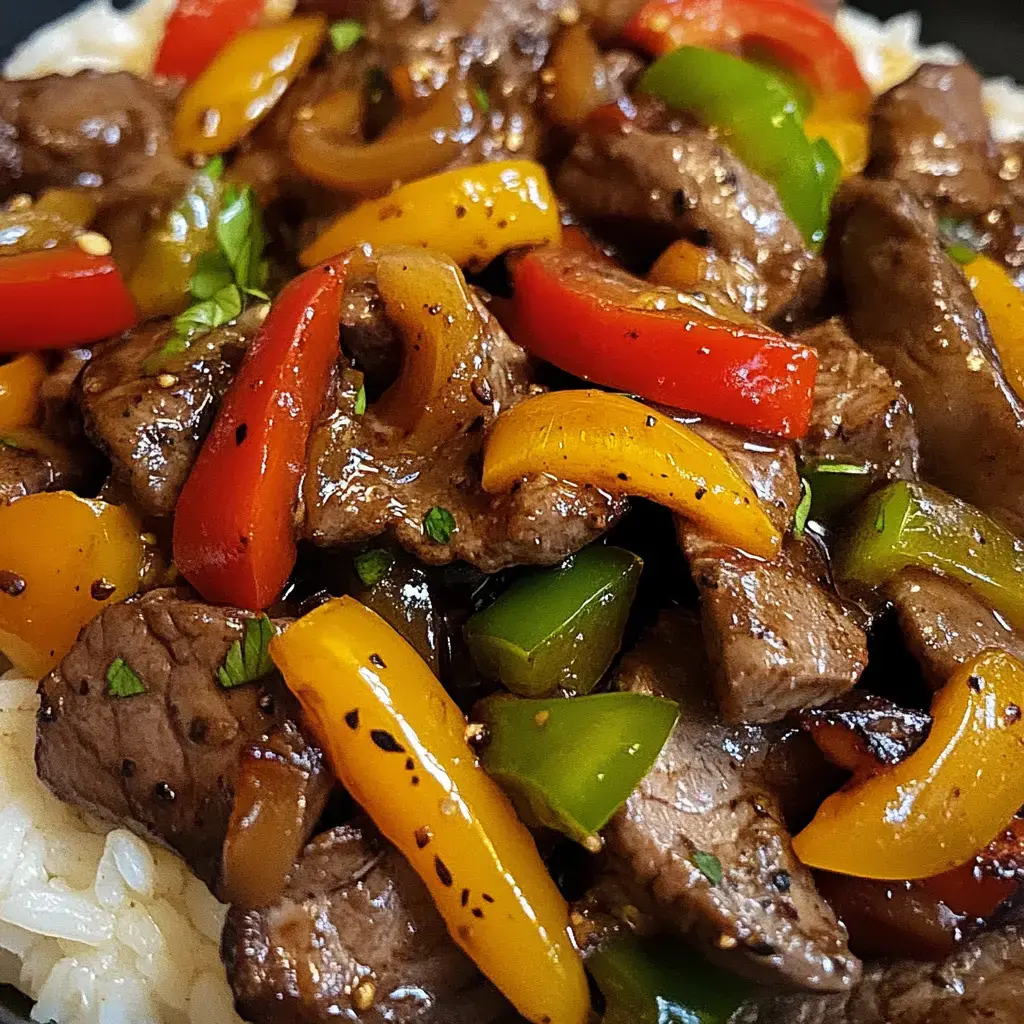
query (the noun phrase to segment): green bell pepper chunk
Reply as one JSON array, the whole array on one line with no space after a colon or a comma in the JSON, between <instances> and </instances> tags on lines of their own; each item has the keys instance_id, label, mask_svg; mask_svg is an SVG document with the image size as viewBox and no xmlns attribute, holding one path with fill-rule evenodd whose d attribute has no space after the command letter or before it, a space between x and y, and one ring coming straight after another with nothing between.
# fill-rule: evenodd
<instances>
[{"instance_id":1,"label":"green bell pepper chunk","mask_svg":"<svg viewBox=\"0 0 1024 1024\"><path fill-rule=\"evenodd\" d=\"M1024 627L1024 542L982 511L936 488L921 484L900 481L886 486L869 497L853 515L835 553L834 567L837 578L871 587L885 583L903 569L912 566L935 570L962 582L1016 627Z\"/></svg>"},{"instance_id":2,"label":"green bell pepper chunk","mask_svg":"<svg viewBox=\"0 0 1024 1024\"><path fill-rule=\"evenodd\" d=\"M471 654L479 670L522 696L544 696L559 687L578 693L588 693L601 678L617 652L642 569L642 560L632 552L612 547L591 546L565 561L561 566L530 575L514 583L491 606L469 618L464 633Z\"/></svg>"},{"instance_id":3,"label":"green bell pepper chunk","mask_svg":"<svg viewBox=\"0 0 1024 1024\"><path fill-rule=\"evenodd\" d=\"M811 489L812 499L809 518L822 523L831 522L842 512L864 499L872 487L872 467L866 464L841 463L822 459L802 463L801 474L807 481Z\"/></svg>"},{"instance_id":4,"label":"green bell pepper chunk","mask_svg":"<svg viewBox=\"0 0 1024 1024\"><path fill-rule=\"evenodd\" d=\"M679 715L675 702L643 694L604 693L580 697L533 700L498 695L479 702L474 716L487 727L489 738L481 756L484 769L507 791L524 821L553 828L590 847L600 830L653 766Z\"/></svg>"},{"instance_id":5,"label":"green bell pepper chunk","mask_svg":"<svg viewBox=\"0 0 1024 1024\"><path fill-rule=\"evenodd\" d=\"M725 1024L753 990L747 983L715 967L677 939L660 938L655 942L642 942L634 936L615 939L593 953L587 960L587 966L607 1004L602 1024Z\"/></svg>"},{"instance_id":6,"label":"green bell pepper chunk","mask_svg":"<svg viewBox=\"0 0 1024 1024\"><path fill-rule=\"evenodd\" d=\"M650 65L640 81L640 90L655 96L673 107L693 111L701 120L722 130L731 149L750 168L774 185L784 208L810 245L817 248L825 238L832 198L839 183L840 161L824 138L812 143L805 133L798 99L775 74L730 54L686 45L660 58Z\"/></svg>"}]
</instances>

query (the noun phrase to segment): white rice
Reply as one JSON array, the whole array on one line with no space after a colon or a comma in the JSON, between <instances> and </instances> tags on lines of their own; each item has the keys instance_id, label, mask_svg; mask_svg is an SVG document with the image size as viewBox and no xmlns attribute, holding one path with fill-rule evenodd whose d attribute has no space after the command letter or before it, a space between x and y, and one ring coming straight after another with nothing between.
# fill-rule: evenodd
<instances>
[{"instance_id":1,"label":"white rice","mask_svg":"<svg viewBox=\"0 0 1024 1024\"><path fill-rule=\"evenodd\" d=\"M226 910L175 856L121 828L107 832L53 797L35 775L33 754L37 700L35 682L10 671L0 676L0 982L14 985L35 1000L32 1020L65 1024L239 1024L217 950Z\"/></svg>"},{"instance_id":2,"label":"white rice","mask_svg":"<svg viewBox=\"0 0 1024 1024\"><path fill-rule=\"evenodd\" d=\"M217 950L225 911L178 858L122 829L106 833L55 799L35 777L33 751L37 702L34 682L9 672L0 676L0 982L14 985L36 1000L32 1020L74 1024L238 1024ZM173 0L144 0L126 13L116 12L106 0L93 0L36 33L18 49L3 69L6 77L32 77L54 72L70 74L83 68L149 73ZM921 62L954 63L961 57L952 46L920 46L920 16L910 12L884 22L847 7L839 14L838 27L856 54L866 79L877 94L908 77ZM988 81L985 96L995 138L1003 141L1024 140L1024 89L1008 78ZM294 0L267 0L267 17L285 17L294 7Z\"/></svg>"}]
</instances>

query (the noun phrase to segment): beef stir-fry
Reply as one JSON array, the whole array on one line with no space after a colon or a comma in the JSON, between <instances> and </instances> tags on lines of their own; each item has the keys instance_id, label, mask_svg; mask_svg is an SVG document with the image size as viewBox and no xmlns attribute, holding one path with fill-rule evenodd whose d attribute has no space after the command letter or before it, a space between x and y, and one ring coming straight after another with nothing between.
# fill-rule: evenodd
<instances>
[{"instance_id":1,"label":"beef stir-fry","mask_svg":"<svg viewBox=\"0 0 1024 1024\"><path fill-rule=\"evenodd\" d=\"M60 801L171 849L229 910L220 950L239 1015L255 1024L659 1023L896 1024L1017 1020L1024 956L1017 908L1024 863L1024 425L1024 190L1019 152L994 142L972 67L929 65L875 98L833 23L836 5L796 0L422 0L304 0L285 18L247 0L188 0L171 14L152 76L95 72L0 82L0 659L40 681L35 769Z\"/></svg>"}]
</instances>

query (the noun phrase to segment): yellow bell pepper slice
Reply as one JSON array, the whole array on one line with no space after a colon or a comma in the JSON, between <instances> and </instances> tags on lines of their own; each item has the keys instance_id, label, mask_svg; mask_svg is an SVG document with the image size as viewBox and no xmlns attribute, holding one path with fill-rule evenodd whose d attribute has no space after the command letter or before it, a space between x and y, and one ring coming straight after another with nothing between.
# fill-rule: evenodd
<instances>
[{"instance_id":1,"label":"yellow bell pepper slice","mask_svg":"<svg viewBox=\"0 0 1024 1024\"><path fill-rule=\"evenodd\" d=\"M30 426L38 416L40 401L40 387L46 375L46 363L38 353L27 353L16 356L7 363L0 364L0 431Z\"/></svg>"},{"instance_id":2,"label":"yellow bell pepper slice","mask_svg":"<svg viewBox=\"0 0 1024 1024\"><path fill-rule=\"evenodd\" d=\"M985 315L1008 382L1019 397L1024 398L1024 294L1014 283L1002 265L987 256L978 255L963 269L975 298Z\"/></svg>"},{"instance_id":3,"label":"yellow bell pepper slice","mask_svg":"<svg viewBox=\"0 0 1024 1024\"><path fill-rule=\"evenodd\" d=\"M96 500L83 499L68 491L28 495L0 509L0 649L14 665L38 679L55 666L72 646L81 628L110 603L123 600L138 590L144 555L139 525L125 508Z\"/></svg>"},{"instance_id":4,"label":"yellow bell pepper slice","mask_svg":"<svg viewBox=\"0 0 1024 1024\"><path fill-rule=\"evenodd\" d=\"M423 878L454 940L529 1021L556 1024L583 1024L589 1012L589 997L582 963L568 932L568 909L546 869L529 834L496 784L486 775L463 735L467 721L415 650L378 615L351 598L345 596L320 606L271 640L270 653L301 704L340 781Z\"/></svg>"},{"instance_id":5,"label":"yellow bell pepper slice","mask_svg":"<svg viewBox=\"0 0 1024 1024\"><path fill-rule=\"evenodd\" d=\"M772 558L781 546L781 537L750 487L722 453L691 430L647 406L625 396L594 390L571 390L544 394L525 400L499 416L487 442L482 482L484 490L493 493L507 491L526 474L546 473L581 484L590 484L616 495L634 495L651 499L700 524L726 543L763 558Z\"/></svg>"},{"instance_id":6,"label":"yellow bell pepper slice","mask_svg":"<svg viewBox=\"0 0 1024 1024\"><path fill-rule=\"evenodd\" d=\"M857 97L846 94L817 95L811 110L804 120L804 129L809 139L825 138L840 159L844 178L860 173L866 165L869 157L869 129L867 115Z\"/></svg>"},{"instance_id":7,"label":"yellow bell pepper slice","mask_svg":"<svg viewBox=\"0 0 1024 1024\"><path fill-rule=\"evenodd\" d=\"M406 184L380 199L364 202L332 223L299 256L303 266L310 267L365 242L377 247L402 245L436 249L448 255L461 266L479 270L507 249L561 241L561 226L557 203L544 168L531 160L491 162L449 171Z\"/></svg>"},{"instance_id":8,"label":"yellow bell pepper slice","mask_svg":"<svg viewBox=\"0 0 1024 1024\"><path fill-rule=\"evenodd\" d=\"M239 35L226 46L200 76L188 86L179 101L173 127L174 146L180 155L199 154L212 155L232 147L265 117L281 98L291 83L305 71L319 50L327 29L327 19L321 15L311 15L257 28Z\"/></svg>"},{"instance_id":9,"label":"yellow bell pepper slice","mask_svg":"<svg viewBox=\"0 0 1024 1024\"><path fill-rule=\"evenodd\" d=\"M1006 652L990 650L960 668L932 700L933 725L926 742L901 764L837 792L824 801L811 823L794 839L794 849L802 861L812 867L860 877L883 879L916 879L940 874L967 862L1004 830L1024 801L1024 665Z\"/></svg>"},{"instance_id":10,"label":"yellow bell pepper slice","mask_svg":"<svg viewBox=\"0 0 1024 1024\"><path fill-rule=\"evenodd\" d=\"M457 435L479 414L480 404L470 391L476 369L473 358L480 348L480 334L484 326L470 296L465 280L457 264L437 253L411 249L390 250L377 261L377 284L388 318L400 330L403 340L403 366L398 378L373 406L374 416L407 432L409 442L423 451Z\"/></svg>"}]
</instances>

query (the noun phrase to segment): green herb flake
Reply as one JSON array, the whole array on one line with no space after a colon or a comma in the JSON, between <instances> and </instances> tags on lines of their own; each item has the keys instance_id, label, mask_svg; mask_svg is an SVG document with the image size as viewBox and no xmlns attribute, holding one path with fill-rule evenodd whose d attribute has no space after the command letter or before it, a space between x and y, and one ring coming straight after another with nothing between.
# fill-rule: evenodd
<instances>
[{"instance_id":1,"label":"green herb flake","mask_svg":"<svg viewBox=\"0 0 1024 1024\"><path fill-rule=\"evenodd\" d=\"M794 536L798 537L802 536L805 530L811 508L812 498L811 486L807 478L801 477L801 498L795 511L793 529Z\"/></svg>"},{"instance_id":2,"label":"green herb flake","mask_svg":"<svg viewBox=\"0 0 1024 1024\"><path fill-rule=\"evenodd\" d=\"M885 511L884 506L879 509L874 525L876 532L883 533L885 529Z\"/></svg>"},{"instance_id":3,"label":"green herb flake","mask_svg":"<svg viewBox=\"0 0 1024 1024\"><path fill-rule=\"evenodd\" d=\"M201 173L212 181L218 181L223 177L225 166L223 157L219 155L214 155L201 169Z\"/></svg>"},{"instance_id":4,"label":"green herb flake","mask_svg":"<svg viewBox=\"0 0 1024 1024\"><path fill-rule=\"evenodd\" d=\"M138 675L133 671L122 657L118 657L111 662L106 672L107 692L110 697L123 698L139 695L146 692L146 688Z\"/></svg>"},{"instance_id":5,"label":"green herb flake","mask_svg":"<svg viewBox=\"0 0 1024 1024\"><path fill-rule=\"evenodd\" d=\"M268 240L259 206L252 188L246 185L240 189L230 186L225 191L224 202L216 222L216 236L221 249L234 276L235 282L241 291L265 299L265 294L262 290L267 281L268 267L262 256Z\"/></svg>"},{"instance_id":6,"label":"green herb flake","mask_svg":"<svg viewBox=\"0 0 1024 1024\"><path fill-rule=\"evenodd\" d=\"M357 394L354 407L354 415L361 416L365 414L367 406L367 399L365 386L361 386Z\"/></svg>"},{"instance_id":7,"label":"green herb flake","mask_svg":"<svg viewBox=\"0 0 1024 1024\"><path fill-rule=\"evenodd\" d=\"M489 97L486 91L480 85L475 85L472 90L476 104L482 113L487 114L491 107Z\"/></svg>"},{"instance_id":8,"label":"green herb flake","mask_svg":"<svg viewBox=\"0 0 1024 1024\"><path fill-rule=\"evenodd\" d=\"M964 245L957 244L947 247L946 252L949 257L959 264L966 266L973 262L977 257L977 253L972 249Z\"/></svg>"},{"instance_id":9,"label":"green herb flake","mask_svg":"<svg viewBox=\"0 0 1024 1024\"><path fill-rule=\"evenodd\" d=\"M394 562L393 554L383 549L374 549L362 553L356 556L353 561L357 575L364 586L371 587L377 584L384 578Z\"/></svg>"},{"instance_id":10,"label":"green herb flake","mask_svg":"<svg viewBox=\"0 0 1024 1024\"><path fill-rule=\"evenodd\" d=\"M256 681L264 677L272 671L273 665L269 652L269 643L277 630L267 615L263 614L257 618L250 618L246 620L242 639L233 642L225 657L223 666L218 669L217 676L220 685L226 689Z\"/></svg>"},{"instance_id":11,"label":"green herb flake","mask_svg":"<svg viewBox=\"0 0 1024 1024\"><path fill-rule=\"evenodd\" d=\"M714 855L705 851L695 850L689 858L696 868L714 885L719 885L723 877L723 870L720 860Z\"/></svg>"},{"instance_id":12,"label":"green herb flake","mask_svg":"<svg viewBox=\"0 0 1024 1024\"><path fill-rule=\"evenodd\" d=\"M451 512L444 508L435 506L428 511L423 522L424 533L434 542L440 544L447 544L451 539L452 534L456 528L456 522Z\"/></svg>"},{"instance_id":13,"label":"green herb flake","mask_svg":"<svg viewBox=\"0 0 1024 1024\"><path fill-rule=\"evenodd\" d=\"M336 52L343 53L349 50L362 38L364 33L363 27L357 20L342 20L333 23L330 27L329 32L332 45Z\"/></svg>"},{"instance_id":14,"label":"green herb flake","mask_svg":"<svg viewBox=\"0 0 1024 1024\"><path fill-rule=\"evenodd\" d=\"M225 255L220 249L212 249L201 254L196 261L195 268L189 284L190 294L197 300L202 301L210 299L219 291L234 284L234 275Z\"/></svg>"}]
</instances>

